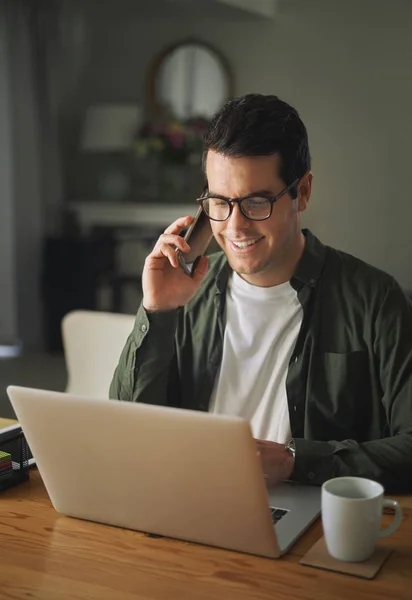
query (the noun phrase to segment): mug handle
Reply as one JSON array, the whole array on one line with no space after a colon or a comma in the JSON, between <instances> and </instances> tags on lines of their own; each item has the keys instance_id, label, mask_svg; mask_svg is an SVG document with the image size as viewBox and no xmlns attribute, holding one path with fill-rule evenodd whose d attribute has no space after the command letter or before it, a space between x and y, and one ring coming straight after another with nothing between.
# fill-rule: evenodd
<instances>
[{"instance_id":1,"label":"mug handle","mask_svg":"<svg viewBox=\"0 0 412 600\"><path fill-rule=\"evenodd\" d=\"M395 532L401 523L402 519L402 511L400 505L396 501L389 499L385 499L383 502L383 507L390 507L394 509L395 513L393 522L387 527L379 532L379 537L385 537L389 536Z\"/></svg>"}]
</instances>

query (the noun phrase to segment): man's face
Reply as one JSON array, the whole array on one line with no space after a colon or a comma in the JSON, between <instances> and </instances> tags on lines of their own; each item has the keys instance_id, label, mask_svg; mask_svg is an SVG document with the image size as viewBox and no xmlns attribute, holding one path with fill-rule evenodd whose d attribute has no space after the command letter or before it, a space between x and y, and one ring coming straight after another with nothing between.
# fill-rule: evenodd
<instances>
[{"instance_id":1,"label":"man's face","mask_svg":"<svg viewBox=\"0 0 412 600\"><path fill-rule=\"evenodd\" d=\"M252 284L262 286L271 286L286 280L291 276L290 269L295 267L304 246L304 240L301 232L300 213L305 209L310 196L311 174L307 172L298 185L299 195L294 201L288 192L274 203L271 217L263 221L252 221L243 216L238 205L234 205L230 218L224 222L211 221L212 230L216 240L226 255L233 270ZM207 157L206 170L209 193L235 199L258 192L271 196L277 196L287 185L278 175L280 159L278 155L231 158L210 150Z\"/></svg>"}]
</instances>

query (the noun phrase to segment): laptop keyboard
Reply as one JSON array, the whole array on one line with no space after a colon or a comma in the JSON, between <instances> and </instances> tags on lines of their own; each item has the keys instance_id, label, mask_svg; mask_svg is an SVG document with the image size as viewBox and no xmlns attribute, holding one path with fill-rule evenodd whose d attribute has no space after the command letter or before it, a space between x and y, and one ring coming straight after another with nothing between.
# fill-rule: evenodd
<instances>
[{"instance_id":1,"label":"laptop keyboard","mask_svg":"<svg viewBox=\"0 0 412 600\"><path fill-rule=\"evenodd\" d=\"M279 522L282 517L286 514L287 514L288 510L272 507L271 506L271 510L272 522L275 524Z\"/></svg>"}]
</instances>

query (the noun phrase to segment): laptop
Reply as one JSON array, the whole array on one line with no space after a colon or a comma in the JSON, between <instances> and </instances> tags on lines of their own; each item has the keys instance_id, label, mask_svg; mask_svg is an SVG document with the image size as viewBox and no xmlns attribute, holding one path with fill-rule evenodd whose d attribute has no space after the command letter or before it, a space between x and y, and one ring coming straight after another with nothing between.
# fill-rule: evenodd
<instances>
[{"instance_id":1,"label":"laptop","mask_svg":"<svg viewBox=\"0 0 412 600\"><path fill-rule=\"evenodd\" d=\"M319 488L284 482L268 492L264 481L249 423L240 418L166 407L81 397L64 393L10 386L7 392L32 452L53 506L61 514L147 533L273 558L285 553L320 513L321 499Z\"/></svg>"}]
</instances>

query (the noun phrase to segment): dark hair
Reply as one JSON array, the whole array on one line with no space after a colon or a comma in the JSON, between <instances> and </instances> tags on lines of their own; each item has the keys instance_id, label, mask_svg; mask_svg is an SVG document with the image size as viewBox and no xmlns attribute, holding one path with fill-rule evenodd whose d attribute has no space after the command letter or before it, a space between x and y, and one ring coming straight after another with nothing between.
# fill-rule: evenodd
<instances>
[{"instance_id":1,"label":"dark hair","mask_svg":"<svg viewBox=\"0 0 412 600\"><path fill-rule=\"evenodd\" d=\"M249 94L244 96L230 100L214 116L204 137L203 162L203 169L206 173L206 162L208 151L212 150L227 156L236 157L279 154L281 159L280 176L287 186L295 180L303 176L311 167L311 161L306 128L295 109L274 95ZM292 197L296 197L296 190L291 190Z\"/></svg>"}]
</instances>

